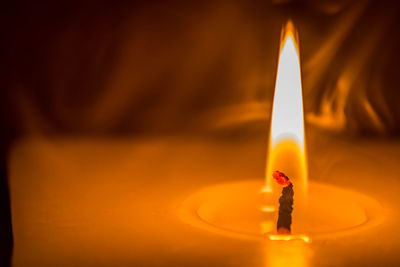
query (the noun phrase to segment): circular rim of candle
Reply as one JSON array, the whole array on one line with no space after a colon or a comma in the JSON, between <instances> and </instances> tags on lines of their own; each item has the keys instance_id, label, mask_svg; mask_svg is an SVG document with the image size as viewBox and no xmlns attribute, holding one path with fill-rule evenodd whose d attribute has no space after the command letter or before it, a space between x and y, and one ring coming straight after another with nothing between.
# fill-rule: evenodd
<instances>
[{"instance_id":1,"label":"circular rim of candle","mask_svg":"<svg viewBox=\"0 0 400 267\"><path fill-rule=\"evenodd\" d=\"M181 220L191 225L204 230L229 237L247 239L275 240L276 234L266 234L246 233L227 229L204 219L199 213L199 209L203 206L205 202L213 201L209 196L209 192L232 186L234 187L252 184L255 184L262 188L262 179L253 179L249 180L239 181L214 185L202 189L187 197L183 202L178 211L178 215ZM293 235L294 238L286 240L296 240L303 239L304 242L309 236L312 240L323 239L330 237L342 237L352 235L366 230L376 226L382 223L384 219L383 209L379 202L372 198L364 194L347 189L340 188L336 186L329 184L309 181L310 188L317 186L329 188L329 190L333 190L339 197L351 199L353 205L356 205L365 212L366 218L364 222L341 229L333 229L324 232L311 234L307 233Z\"/></svg>"}]
</instances>

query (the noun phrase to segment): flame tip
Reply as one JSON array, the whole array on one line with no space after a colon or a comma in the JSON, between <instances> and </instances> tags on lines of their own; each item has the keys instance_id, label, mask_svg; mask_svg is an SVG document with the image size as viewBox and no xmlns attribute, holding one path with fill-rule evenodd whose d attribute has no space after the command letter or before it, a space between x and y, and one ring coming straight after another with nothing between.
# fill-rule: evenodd
<instances>
[{"instance_id":1,"label":"flame tip","mask_svg":"<svg viewBox=\"0 0 400 267\"><path fill-rule=\"evenodd\" d=\"M288 19L283 26L281 32L281 45L280 50L282 50L282 46L286 43L286 40L290 37L292 38L297 50L297 53L299 53L299 48L298 44L299 42L299 38L297 30L293 23L292 19Z\"/></svg>"}]
</instances>

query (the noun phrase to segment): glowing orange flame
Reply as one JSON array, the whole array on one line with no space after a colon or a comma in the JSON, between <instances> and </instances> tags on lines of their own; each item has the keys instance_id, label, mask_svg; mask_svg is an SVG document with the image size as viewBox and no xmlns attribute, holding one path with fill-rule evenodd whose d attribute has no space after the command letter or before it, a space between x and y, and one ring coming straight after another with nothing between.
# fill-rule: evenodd
<instances>
[{"instance_id":1,"label":"glowing orange flame","mask_svg":"<svg viewBox=\"0 0 400 267\"><path fill-rule=\"evenodd\" d=\"M307 188L307 174L303 108L300 62L298 43L298 36L292 23L289 21L282 30L280 51L277 71L271 123L266 175L266 192L276 192L282 190L272 181L272 173L276 170L281 171L287 175L294 185L295 190L297 207L301 206L306 202Z\"/></svg>"}]
</instances>

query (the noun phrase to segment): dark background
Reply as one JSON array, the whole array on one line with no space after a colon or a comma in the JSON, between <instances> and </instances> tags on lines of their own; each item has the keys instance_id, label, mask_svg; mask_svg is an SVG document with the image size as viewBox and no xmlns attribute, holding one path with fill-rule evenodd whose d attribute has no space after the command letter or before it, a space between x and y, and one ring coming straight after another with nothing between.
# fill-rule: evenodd
<instances>
[{"instance_id":1,"label":"dark background","mask_svg":"<svg viewBox=\"0 0 400 267\"><path fill-rule=\"evenodd\" d=\"M1 78L0 114L2 129L0 137L1 183L0 187L2 260L8 262L12 251L12 236L7 185L7 152L15 139L31 135L71 135L102 136L183 134L187 135L248 137L255 133L266 130L272 100L281 26L290 18L299 30L306 123L343 136L379 138L397 137L400 132L399 76L400 48L400 6L394 1L335 0L271 1L184 1L180 2L162 1L80 1L14 1L1 7Z\"/></svg>"}]
</instances>

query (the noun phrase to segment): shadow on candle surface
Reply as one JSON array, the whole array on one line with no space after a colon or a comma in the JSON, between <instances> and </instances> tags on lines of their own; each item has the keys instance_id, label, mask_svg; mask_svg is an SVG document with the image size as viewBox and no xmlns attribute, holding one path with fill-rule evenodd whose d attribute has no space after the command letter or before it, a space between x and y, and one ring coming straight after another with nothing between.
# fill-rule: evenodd
<instances>
[{"instance_id":1,"label":"shadow on candle surface","mask_svg":"<svg viewBox=\"0 0 400 267\"><path fill-rule=\"evenodd\" d=\"M11 262L12 253L13 249L13 238L11 216L10 200L9 191L9 169L7 156L9 151L10 141L3 132L0 135L0 264L3 264L3 266L8 266Z\"/></svg>"}]
</instances>

